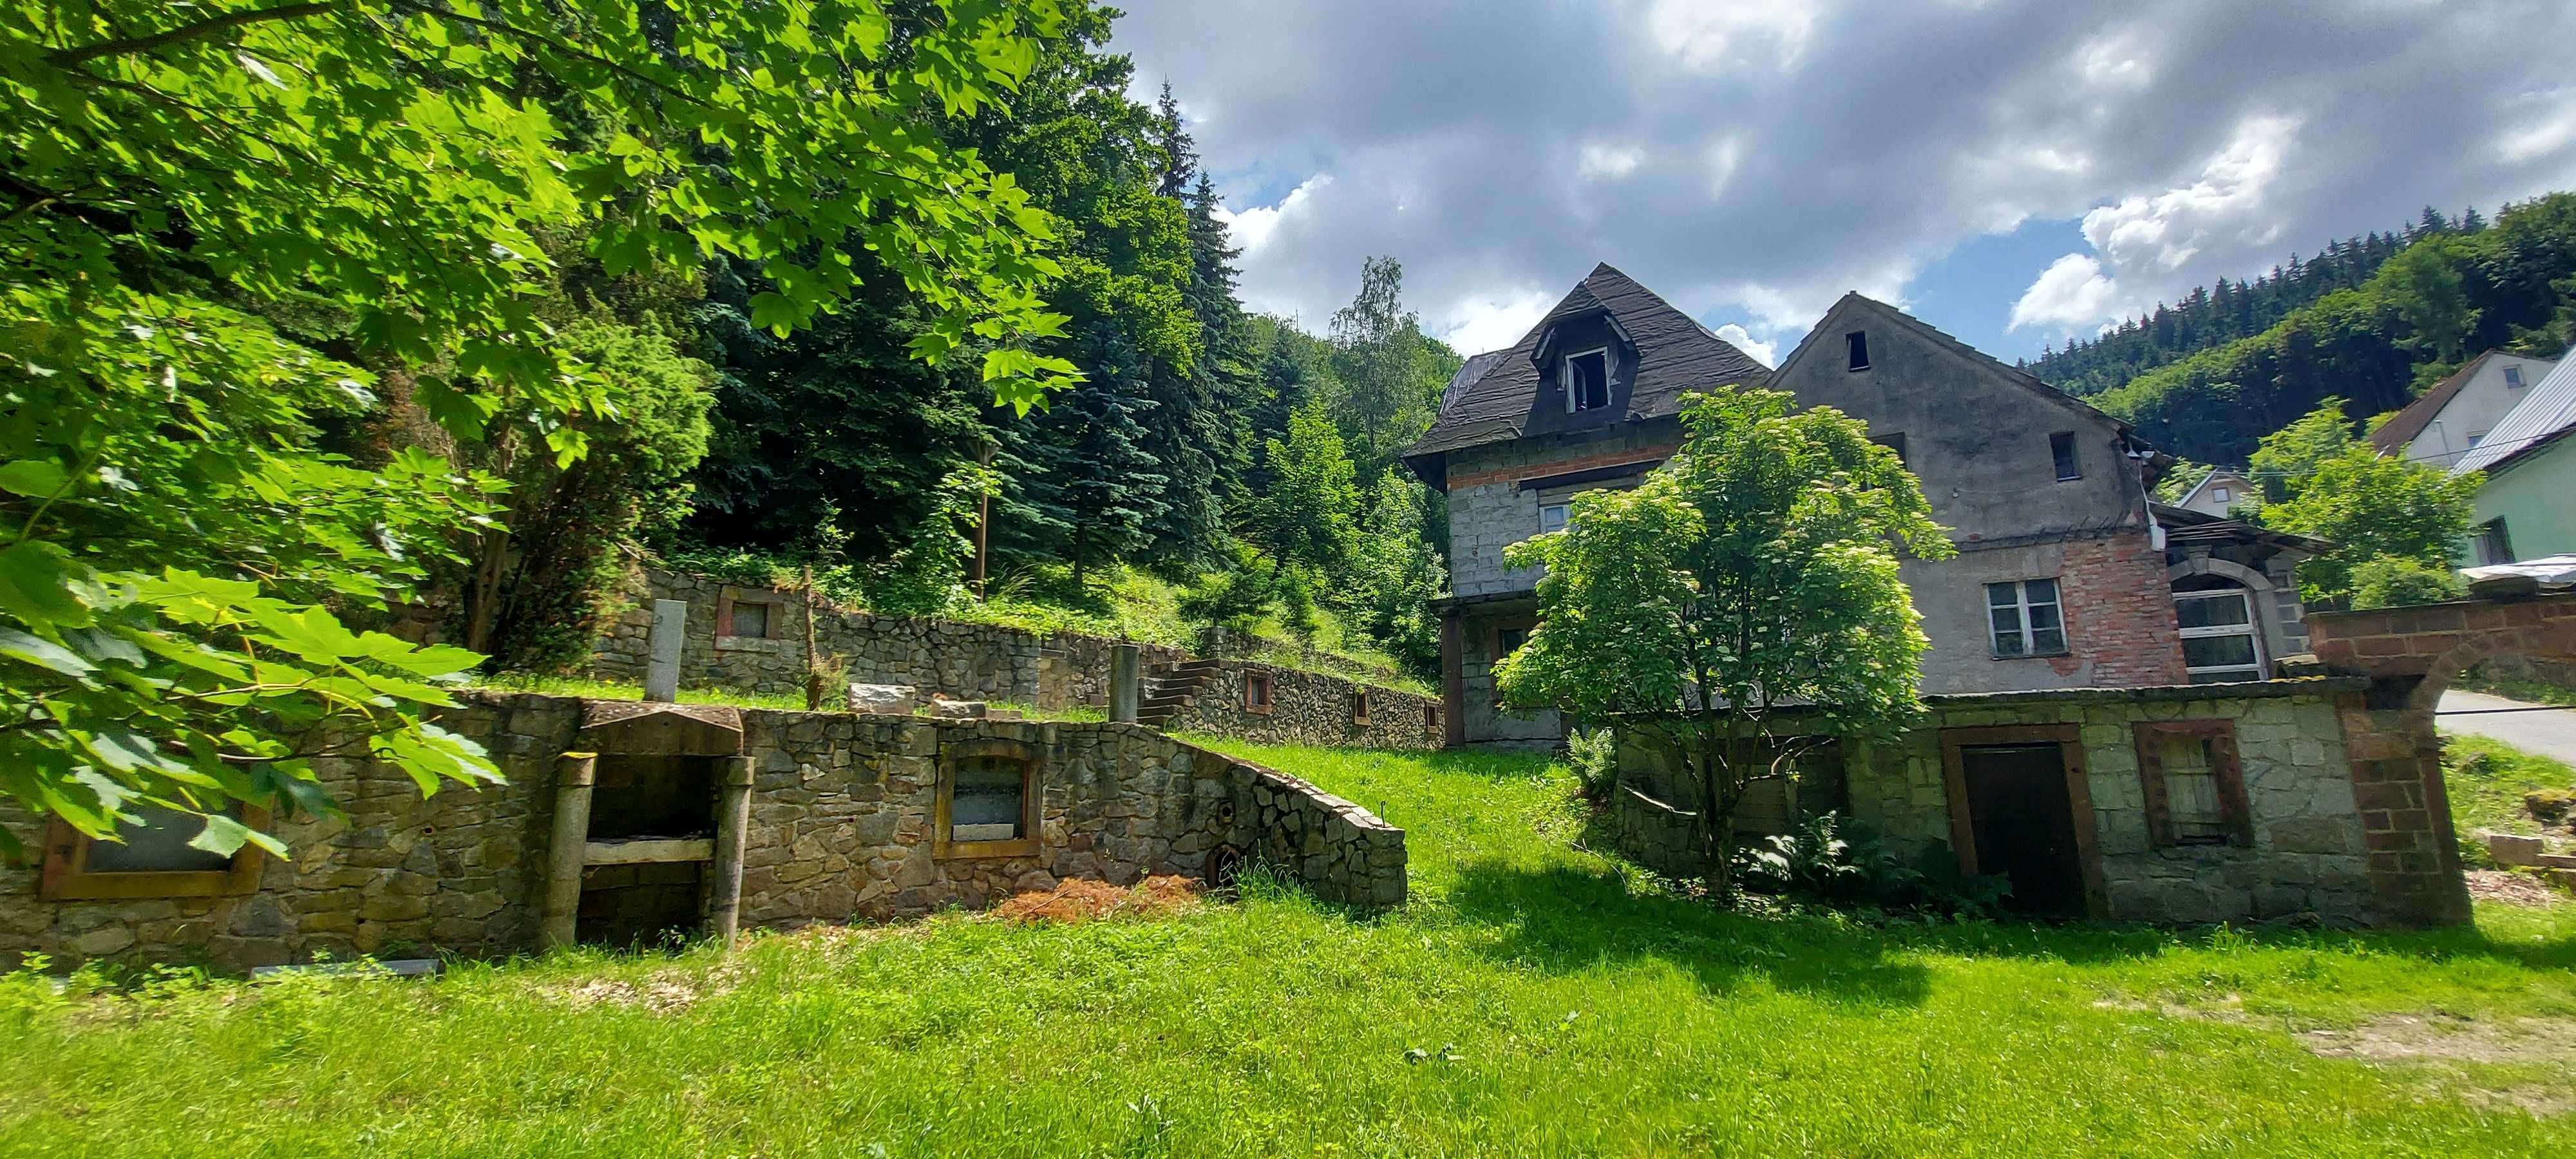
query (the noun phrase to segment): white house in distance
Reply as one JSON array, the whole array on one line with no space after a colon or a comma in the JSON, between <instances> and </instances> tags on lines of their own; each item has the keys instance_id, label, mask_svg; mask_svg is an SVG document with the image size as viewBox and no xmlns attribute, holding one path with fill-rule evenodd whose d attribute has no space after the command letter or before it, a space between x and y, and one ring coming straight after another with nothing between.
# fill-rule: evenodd
<instances>
[{"instance_id":1,"label":"white house in distance","mask_svg":"<svg viewBox=\"0 0 2576 1159\"><path fill-rule=\"evenodd\" d=\"M2261 498L2250 476L2236 469L2223 467L2212 470L2171 506L2222 518L2227 517L2231 509L2241 504L2260 505Z\"/></svg>"},{"instance_id":2,"label":"white house in distance","mask_svg":"<svg viewBox=\"0 0 2576 1159\"><path fill-rule=\"evenodd\" d=\"M2475 358L2399 412L2370 436L2381 455L2395 455L2446 469L2452 467L2483 441L2555 365L2555 361L2490 351Z\"/></svg>"}]
</instances>

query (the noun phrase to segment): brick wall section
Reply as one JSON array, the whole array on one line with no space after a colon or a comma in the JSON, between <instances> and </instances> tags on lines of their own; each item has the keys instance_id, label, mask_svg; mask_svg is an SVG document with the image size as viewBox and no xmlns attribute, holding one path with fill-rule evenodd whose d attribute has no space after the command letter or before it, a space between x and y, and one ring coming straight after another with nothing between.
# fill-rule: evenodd
<instances>
[{"instance_id":1,"label":"brick wall section","mask_svg":"<svg viewBox=\"0 0 2576 1159\"><path fill-rule=\"evenodd\" d=\"M1406 898L1404 833L1359 807L1295 778L1130 724L966 721L840 713L743 711L744 748L754 772L742 899L744 923L769 927L920 916L953 906L983 907L1016 890L1049 888L1065 877L1130 883L1149 873L1204 877L1223 850L1268 862L1327 902L1398 905ZM405 775L365 761L317 761L324 784L349 813L345 821L298 820L274 827L295 860L268 860L256 892L236 897L49 902L37 897L38 866L0 867L0 965L39 952L64 965L88 958L208 963L230 969L332 956L444 953L487 957L533 950L542 903L554 798L554 761L580 730L582 701L549 696L469 693L443 723L487 745L509 781L477 790L450 786L425 801ZM1042 809L1039 852L1025 858L936 858L932 846L939 757L944 745L970 739L1016 740L1037 754ZM22 812L0 810L0 823L35 848L44 826Z\"/></svg>"},{"instance_id":2,"label":"brick wall section","mask_svg":"<svg viewBox=\"0 0 2576 1159\"><path fill-rule=\"evenodd\" d=\"M827 669L838 665L846 675L830 684L834 696L848 682L910 685L957 699L1005 700L1053 709L1075 704L1107 705L1109 654L1122 641L1074 633L1035 634L1003 626L879 615L823 603L815 623L817 652ZM674 598L688 604L681 672L682 687L717 687L771 694L794 694L804 688L807 601L801 592L738 587L777 608L766 639L719 637L717 621L726 584L706 577L646 568L642 589L629 594L635 605L615 619L594 647L589 671L598 678L642 683L648 663L653 600ZM1188 658L1183 649L1141 644L1147 664Z\"/></svg>"},{"instance_id":3,"label":"brick wall section","mask_svg":"<svg viewBox=\"0 0 2576 1159\"><path fill-rule=\"evenodd\" d=\"M2460 673L2493 657L2515 656L2552 660L2576 658L2576 596L2560 595L2513 600L2479 600L2354 612L2311 613L2308 623L2311 649L2325 669L2372 677L2371 693L2345 706L2346 732L2370 847L2374 884L2387 905L2406 909L2425 922L2466 921L2469 911L2441 766L2433 714L2440 695Z\"/></svg>"},{"instance_id":4,"label":"brick wall section","mask_svg":"<svg viewBox=\"0 0 2576 1159\"><path fill-rule=\"evenodd\" d=\"M2070 540L2065 546L2060 582L2071 656L2054 665L2069 673L2089 661L2094 685L2107 687L2173 685L2187 682L2165 562L2145 531L2130 531L2101 537Z\"/></svg>"},{"instance_id":5,"label":"brick wall section","mask_svg":"<svg viewBox=\"0 0 2576 1159\"><path fill-rule=\"evenodd\" d=\"M1205 682L1193 702L1163 723L1164 729L1238 737L1262 743L1401 749L1440 748L1445 734L1436 717L1442 702L1427 696L1354 683L1337 677L1248 661L1229 661ZM1267 674L1271 681L1271 708L1258 713L1245 705L1245 681L1251 673ZM1355 720L1355 702L1363 689L1370 699L1366 723Z\"/></svg>"}]
</instances>

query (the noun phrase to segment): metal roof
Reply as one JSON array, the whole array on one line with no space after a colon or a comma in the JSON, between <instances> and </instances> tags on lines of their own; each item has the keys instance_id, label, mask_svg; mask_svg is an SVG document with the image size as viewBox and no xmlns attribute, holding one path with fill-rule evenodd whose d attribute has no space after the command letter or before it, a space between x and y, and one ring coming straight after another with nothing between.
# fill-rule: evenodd
<instances>
[{"instance_id":1,"label":"metal roof","mask_svg":"<svg viewBox=\"0 0 2576 1159\"><path fill-rule=\"evenodd\" d=\"M2576 357L2560 360L2484 438L2449 469L2452 476L2502 467L2566 433L2576 422Z\"/></svg>"}]
</instances>

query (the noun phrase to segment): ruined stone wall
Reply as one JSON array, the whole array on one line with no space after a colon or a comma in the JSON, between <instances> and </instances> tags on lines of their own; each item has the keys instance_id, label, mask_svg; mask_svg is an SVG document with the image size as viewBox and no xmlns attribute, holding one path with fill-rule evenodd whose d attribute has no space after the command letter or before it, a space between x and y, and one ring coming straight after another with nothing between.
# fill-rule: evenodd
<instances>
[{"instance_id":1,"label":"ruined stone wall","mask_svg":"<svg viewBox=\"0 0 2576 1159\"><path fill-rule=\"evenodd\" d=\"M648 664L653 600L674 599L688 604L681 668L682 687L717 687L771 694L800 693L807 669L805 638L808 611L820 611L814 622L816 654L824 667L844 674L827 686L834 696L848 682L908 685L959 700L1001 700L1055 709L1073 704L1106 705L1110 652L1121 641L1072 633L1040 635L1004 626L878 615L825 603L812 610L802 592L734 585L706 577L646 568L644 590L632 594L635 605L614 620L595 645L589 671L600 678L641 684ZM770 609L762 636L734 635L728 612L736 602L759 603ZM1141 644L1147 663L1185 660L1183 649Z\"/></svg>"},{"instance_id":2,"label":"ruined stone wall","mask_svg":"<svg viewBox=\"0 0 2576 1159\"><path fill-rule=\"evenodd\" d=\"M1405 899L1404 832L1297 779L1129 724L962 721L839 713L743 711L743 751L754 767L742 900L744 924L770 927L925 915L951 906L983 907L1014 891L1047 888L1063 877L1130 883L1149 873L1198 877L1259 857L1327 901L1384 906ZM38 898L38 864L0 869L0 964L34 951L64 963L90 958L207 962L226 969L365 953L386 957L438 952L485 956L533 950L544 888L554 793L553 763L582 725L579 699L474 693L444 723L489 747L509 782L477 789L449 786L425 801L405 775L369 763L327 763L323 780L349 813L346 822L282 821L273 830L292 850L293 863L269 859L254 891L240 896L55 902ZM1041 820L1034 854L1005 857L942 856L934 836L940 757L946 747L992 740L1018 744L1037 762ZM41 848L45 827L21 814L0 818L29 848Z\"/></svg>"},{"instance_id":3,"label":"ruined stone wall","mask_svg":"<svg viewBox=\"0 0 2576 1159\"><path fill-rule=\"evenodd\" d=\"M2091 836L2111 919L2187 923L2259 919L2306 913L2340 924L2419 920L2375 889L2370 860L2378 845L2365 834L2365 813L2379 794L2347 749L2346 725L2357 694L2343 682L2307 681L2263 684L1932 697L1928 720L1893 742L1845 745L1845 777L1851 815L1872 827L1903 858L1924 858L1953 841L1952 805L1943 760L1943 729L2068 725L2078 728L2091 807ZM2253 824L2251 846L2153 845L2134 725L2150 721L2224 721L2231 724ZM1658 843L1696 837L1696 827L1639 805L1619 811L1616 831L1651 865L1673 866L1678 858ZM1652 747L1622 745L1623 779L1668 786L1688 778L1669 768L1627 768ZM1662 801L1682 805L1693 798L1667 794Z\"/></svg>"},{"instance_id":4,"label":"ruined stone wall","mask_svg":"<svg viewBox=\"0 0 2576 1159\"><path fill-rule=\"evenodd\" d=\"M1229 661L1201 687L1194 702L1163 723L1166 729L1243 738L1264 743L1404 749L1438 748L1444 734L1439 723L1439 699L1361 684L1337 677L1247 661ZM1247 705L1246 683L1255 672L1269 676L1272 700L1266 711ZM1357 719L1361 696L1367 699L1367 720Z\"/></svg>"}]
</instances>

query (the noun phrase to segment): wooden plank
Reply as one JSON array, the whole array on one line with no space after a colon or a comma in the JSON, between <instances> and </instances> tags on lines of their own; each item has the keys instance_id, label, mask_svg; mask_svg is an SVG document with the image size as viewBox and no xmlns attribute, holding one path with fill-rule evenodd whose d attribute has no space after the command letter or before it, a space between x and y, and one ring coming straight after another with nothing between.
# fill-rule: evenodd
<instances>
[{"instance_id":1,"label":"wooden plank","mask_svg":"<svg viewBox=\"0 0 2576 1159\"><path fill-rule=\"evenodd\" d=\"M713 838L591 841L584 845L584 863L588 866L711 861L715 852Z\"/></svg>"}]
</instances>

